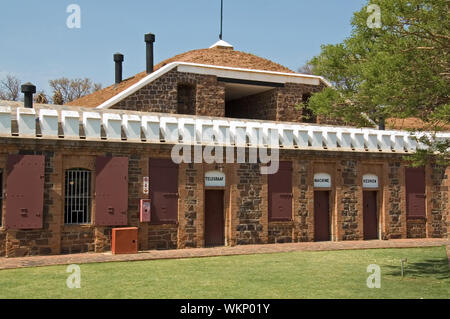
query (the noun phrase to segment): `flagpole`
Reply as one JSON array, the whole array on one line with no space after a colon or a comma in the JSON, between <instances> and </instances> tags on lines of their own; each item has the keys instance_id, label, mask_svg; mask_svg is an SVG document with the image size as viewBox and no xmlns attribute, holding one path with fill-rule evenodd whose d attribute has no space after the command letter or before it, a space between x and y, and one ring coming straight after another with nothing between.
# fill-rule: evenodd
<instances>
[{"instance_id":1,"label":"flagpole","mask_svg":"<svg viewBox=\"0 0 450 319\"><path fill-rule=\"evenodd\" d=\"M220 32L219 39L222 40L223 34L223 0L221 0L221 13L220 28Z\"/></svg>"}]
</instances>

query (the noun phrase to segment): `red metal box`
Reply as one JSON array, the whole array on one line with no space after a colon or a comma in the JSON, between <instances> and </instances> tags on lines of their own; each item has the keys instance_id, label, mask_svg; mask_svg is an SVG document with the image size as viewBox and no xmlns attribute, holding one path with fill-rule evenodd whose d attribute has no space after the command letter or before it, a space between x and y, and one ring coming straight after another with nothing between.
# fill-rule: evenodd
<instances>
[{"instance_id":1,"label":"red metal box","mask_svg":"<svg viewBox=\"0 0 450 319\"><path fill-rule=\"evenodd\" d=\"M134 227L129 227L125 228L112 228L112 239L111 246L113 254L132 254L138 252L138 228Z\"/></svg>"}]
</instances>

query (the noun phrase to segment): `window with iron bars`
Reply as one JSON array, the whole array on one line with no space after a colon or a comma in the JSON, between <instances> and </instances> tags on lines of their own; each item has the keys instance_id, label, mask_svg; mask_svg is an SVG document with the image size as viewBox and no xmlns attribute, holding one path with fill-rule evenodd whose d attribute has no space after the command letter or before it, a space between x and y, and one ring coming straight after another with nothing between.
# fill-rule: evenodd
<instances>
[{"instance_id":1,"label":"window with iron bars","mask_svg":"<svg viewBox=\"0 0 450 319\"><path fill-rule=\"evenodd\" d=\"M1 169L0 172L0 226L2 226L2 221L3 213L2 215L3 209L3 173Z\"/></svg>"},{"instance_id":2,"label":"window with iron bars","mask_svg":"<svg viewBox=\"0 0 450 319\"><path fill-rule=\"evenodd\" d=\"M91 173L89 170L81 169L71 169L65 171L65 211L64 218L65 224L87 224L91 222Z\"/></svg>"}]
</instances>

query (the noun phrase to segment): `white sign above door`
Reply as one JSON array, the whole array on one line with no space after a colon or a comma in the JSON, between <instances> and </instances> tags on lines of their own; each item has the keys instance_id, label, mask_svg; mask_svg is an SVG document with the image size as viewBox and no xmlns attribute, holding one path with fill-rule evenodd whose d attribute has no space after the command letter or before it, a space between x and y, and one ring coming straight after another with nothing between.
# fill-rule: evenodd
<instances>
[{"instance_id":1,"label":"white sign above door","mask_svg":"<svg viewBox=\"0 0 450 319\"><path fill-rule=\"evenodd\" d=\"M218 171L210 171L205 173L205 187L225 187L226 183L225 173Z\"/></svg>"},{"instance_id":2,"label":"white sign above door","mask_svg":"<svg viewBox=\"0 0 450 319\"><path fill-rule=\"evenodd\" d=\"M331 177L329 174L325 173L318 173L314 175L314 187L317 188L330 188L331 186Z\"/></svg>"},{"instance_id":3,"label":"white sign above door","mask_svg":"<svg viewBox=\"0 0 450 319\"><path fill-rule=\"evenodd\" d=\"M373 174L367 174L363 176L363 188L378 188L379 186L378 180L378 176Z\"/></svg>"}]
</instances>

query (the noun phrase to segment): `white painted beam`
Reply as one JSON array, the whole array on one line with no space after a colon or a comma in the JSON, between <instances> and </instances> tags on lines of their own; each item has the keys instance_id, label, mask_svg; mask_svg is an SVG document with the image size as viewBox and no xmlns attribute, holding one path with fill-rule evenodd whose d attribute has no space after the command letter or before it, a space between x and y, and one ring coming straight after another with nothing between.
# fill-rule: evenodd
<instances>
[{"instance_id":1,"label":"white painted beam","mask_svg":"<svg viewBox=\"0 0 450 319\"><path fill-rule=\"evenodd\" d=\"M278 148L280 144L279 129L280 129L278 125L274 123L262 123L262 134L263 132L262 144L266 145L269 147L273 147Z\"/></svg>"},{"instance_id":2,"label":"white painted beam","mask_svg":"<svg viewBox=\"0 0 450 319\"><path fill-rule=\"evenodd\" d=\"M24 108L21 107L17 108L17 122L18 126L19 136L28 136L32 137L36 136L36 114L35 109L31 108Z\"/></svg>"},{"instance_id":3,"label":"white painted beam","mask_svg":"<svg viewBox=\"0 0 450 319\"><path fill-rule=\"evenodd\" d=\"M234 144L237 146L245 146L246 144L246 126L244 122L242 121L236 121L232 120L231 122L230 120L230 128L233 141L234 139Z\"/></svg>"},{"instance_id":4,"label":"white painted beam","mask_svg":"<svg viewBox=\"0 0 450 319\"><path fill-rule=\"evenodd\" d=\"M141 120L140 116L136 115L132 115L124 114L122 118L122 125L123 125L127 140L132 141L140 141L141 139Z\"/></svg>"},{"instance_id":5,"label":"white painted beam","mask_svg":"<svg viewBox=\"0 0 450 319\"><path fill-rule=\"evenodd\" d=\"M365 149L364 138L364 133L360 130L356 132L354 130L351 134L351 139L352 147L356 150L360 151Z\"/></svg>"},{"instance_id":6,"label":"white painted beam","mask_svg":"<svg viewBox=\"0 0 450 319\"><path fill-rule=\"evenodd\" d=\"M146 115L142 116L142 121L141 123L145 138L147 142L160 142L160 122L158 116L149 116Z\"/></svg>"},{"instance_id":7,"label":"white painted beam","mask_svg":"<svg viewBox=\"0 0 450 319\"><path fill-rule=\"evenodd\" d=\"M309 139L308 130L304 129L299 129L298 131L294 131L294 138L298 147L301 148L308 148L309 146Z\"/></svg>"},{"instance_id":8,"label":"white painted beam","mask_svg":"<svg viewBox=\"0 0 450 319\"><path fill-rule=\"evenodd\" d=\"M231 145L231 133L230 122L226 120L213 120L214 133L216 138L216 140L219 144L224 145Z\"/></svg>"},{"instance_id":9,"label":"white painted beam","mask_svg":"<svg viewBox=\"0 0 450 319\"><path fill-rule=\"evenodd\" d=\"M337 132L334 131L328 128L323 132L323 136L325 144L328 150L329 149L336 149L337 147Z\"/></svg>"},{"instance_id":10,"label":"white painted beam","mask_svg":"<svg viewBox=\"0 0 450 319\"><path fill-rule=\"evenodd\" d=\"M7 136L11 135L11 108L6 106L0 106L0 136Z\"/></svg>"},{"instance_id":11,"label":"white painted beam","mask_svg":"<svg viewBox=\"0 0 450 319\"><path fill-rule=\"evenodd\" d=\"M83 112L82 116L82 120L86 139L100 139L101 137L101 115L97 112Z\"/></svg>"},{"instance_id":12,"label":"white painted beam","mask_svg":"<svg viewBox=\"0 0 450 319\"><path fill-rule=\"evenodd\" d=\"M281 139L281 145L285 148L294 148L294 138L295 126L293 125L283 124L279 124L277 125L278 129L278 132Z\"/></svg>"},{"instance_id":13,"label":"white painted beam","mask_svg":"<svg viewBox=\"0 0 450 319\"><path fill-rule=\"evenodd\" d=\"M63 131L64 137L79 138L79 120L80 116L78 112L76 111L72 111L62 110L61 113L61 120Z\"/></svg>"},{"instance_id":14,"label":"white painted beam","mask_svg":"<svg viewBox=\"0 0 450 319\"><path fill-rule=\"evenodd\" d=\"M202 144L210 144L214 143L214 130L213 121L208 119L196 119L196 132L198 140L199 142L200 140Z\"/></svg>"},{"instance_id":15,"label":"white painted beam","mask_svg":"<svg viewBox=\"0 0 450 319\"><path fill-rule=\"evenodd\" d=\"M378 151L378 135L374 132L368 132L364 133L364 141L366 146L369 151Z\"/></svg>"},{"instance_id":16,"label":"white painted beam","mask_svg":"<svg viewBox=\"0 0 450 319\"><path fill-rule=\"evenodd\" d=\"M104 113L102 116L102 121L104 129L106 134L106 138L109 140L121 140L122 136L121 132L122 128L121 126L122 122L122 118L119 114L111 113Z\"/></svg>"},{"instance_id":17,"label":"white painted beam","mask_svg":"<svg viewBox=\"0 0 450 319\"><path fill-rule=\"evenodd\" d=\"M161 129L165 142L172 143L178 143L179 139L178 125L178 121L177 118L173 117L160 117L160 121Z\"/></svg>"},{"instance_id":18,"label":"white painted beam","mask_svg":"<svg viewBox=\"0 0 450 319\"><path fill-rule=\"evenodd\" d=\"M248 138L249 144L252 146L256 146L260 145L262 146L264 144L262 127L261 123L257 122L246 122L246 134Z\"/></svg>"},{"instance_id":19,"label":"white painted beam","mask_svg":"<svg viewBox=\"0 0 450 319\"><path fill-rule=\"evenodd\" d=\"M196 138L195 130L196 126L195 127L196 123L193 118L180 118L178 122L178 127L180 136L183 143L191 144L195 144Z\"/></svg>"}]
</instances>

